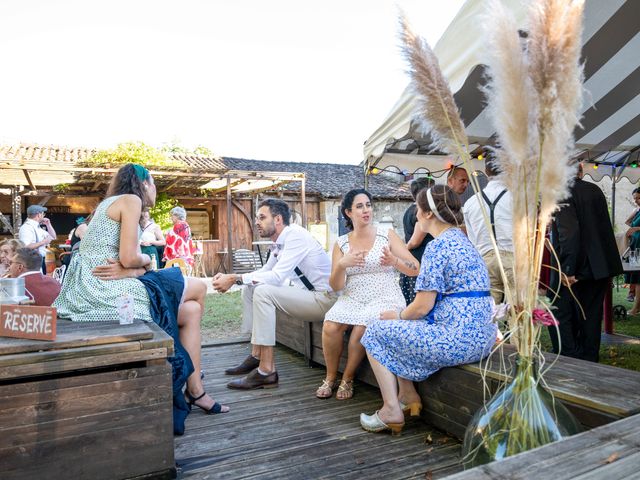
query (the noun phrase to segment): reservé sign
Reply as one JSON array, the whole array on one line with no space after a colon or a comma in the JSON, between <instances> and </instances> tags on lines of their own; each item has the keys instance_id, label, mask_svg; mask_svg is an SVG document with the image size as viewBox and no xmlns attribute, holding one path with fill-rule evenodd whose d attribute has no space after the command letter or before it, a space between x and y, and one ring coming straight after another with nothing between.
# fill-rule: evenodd
<instances>
[{"instance_id":1,"label":"reserv\u00e9 sign","mask_svg":"<svg viewBox=\"0 0 640 480\"><path fill-rule=\"evenodd\" d=\"M42 340L55 340L56 336L56 309L52 307L31 306L23 305L0 305L0 336L18 338Z\"/></svg>"}]
</instances>

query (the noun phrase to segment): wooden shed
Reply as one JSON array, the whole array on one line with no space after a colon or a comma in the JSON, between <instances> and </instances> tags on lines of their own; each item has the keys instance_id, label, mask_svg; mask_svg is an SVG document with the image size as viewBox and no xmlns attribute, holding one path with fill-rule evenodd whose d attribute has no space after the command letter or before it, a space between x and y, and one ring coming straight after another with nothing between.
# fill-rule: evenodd
<instances>
[{"instance_id":1,"label":"wooden shed","mask_svg":"<svg viewBox=\"0 0 640 480\"><path fill-rule=\"evenodd\" d=\"M191 227L194 238L202 240L204 273L211 275L222 268L221 261L230 261L228 245L235 249L253 250L253 242L259 239L254 229L254 217L257 204L265 197L278 197L288 202L293 212L293 221L303 225L322 225L327 230L325 247L329 248L339 232L339 203L341 196L351 188L363 188L365 171L359 165L251 160L238 158L171 155L182 167L151 168L159 192L176 199L187 211L187 220ZM10 236L21 221L28 206L34 204L46 205L61 244L71 229L75 227L75 219L90 213L103 198L116 166L90 167L86 162L97 150L93 149L20 144L0 147L0 236ZM381 176L370 180L368 187L380 212L379 218L392 217L395 225L401 227L401 214L411 200L408 186L401 178L397 181Z\"/></svg>"}]
</instances>

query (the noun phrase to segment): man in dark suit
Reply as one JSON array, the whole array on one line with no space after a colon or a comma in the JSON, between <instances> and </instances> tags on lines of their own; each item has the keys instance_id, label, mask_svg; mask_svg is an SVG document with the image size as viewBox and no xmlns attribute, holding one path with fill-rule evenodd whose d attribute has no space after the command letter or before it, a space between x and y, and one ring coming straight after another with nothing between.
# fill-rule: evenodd
<instances>
[{"instance_id":1,"label":"man in dark suit","mask_svg":"<svg viewBox=\"0 0 640 480\"><path fill-rule=\"evenodd\" d=\"M559 324L560 343L555 326L549 328L554 352L573 357L596 362L599 358L603 304L606 289L610 288L610 279L623 271L605 197L600 188L594 184L582 180L582 169L580 168L574 185L570 190L570 196L555 216L551 226L551 241L560 263L561 273L552 270L551 285L548 295L553 301L556 288L559 294L552 304L557 308L553 312Z\"/></svg>"}]
</instances>

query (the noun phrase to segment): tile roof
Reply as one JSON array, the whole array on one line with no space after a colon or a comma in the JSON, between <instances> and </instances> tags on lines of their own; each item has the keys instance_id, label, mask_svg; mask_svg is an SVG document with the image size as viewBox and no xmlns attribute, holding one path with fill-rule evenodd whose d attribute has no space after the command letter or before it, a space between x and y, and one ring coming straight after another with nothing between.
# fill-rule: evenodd
<instances>
[{"instance_id":1,"label":"tile roof","mask_svg":"<svg viewBox=\"0 0 640 480\"><path fill-rule=\"evenodd\" d=\"M99 151L99 149L93 148L58 146L50 145L46 146L34 144L21 143L13 145L0 145L0 161L9 161L14 162L58 164L62 163L72 165L86 160L91 156ZM219 157L204 157L197 155L173 154L170 157L175 160L182 162L187 166L195 170L203 170L212 171L227 170L227 168Z\"/></svg>"},{"instance_id":2,"label":"tile roof","mask_svg":"<svg viewBox=\"0 0 640 480\"><path fill-rule=\"evenodd\" d=\"M236 170L305 173L306 179L306 192L316 194L326 198L339 198L350 189L364 187L364 178L363 167L356 165L321 163L293 162L254 160L224 157L222 159L229 169ZM368 189L375 198L397 199L412 200L408 184L394 181L382 175L370 175ZM293 182L283 187L288 191L299 191L300 187L299 182Z\"/></svg>"},{"instance_id":3,"label":"tile roof","mask_svg":"<svg viewBox=\"0 0 640 480\"><path fill-rule=\"evenodd\" d=\"M272 172L304 173L306 177L306 192L326 198L339 198L351 188L363 188L364 184L363 170L361 166L340 164L253 160L227 157L206 157L195 155L173 154L172 158L182 162L190 169L203 172L213 172L230 170ZM61 146L29 144L22 143L14 145L0 145L0 161L32 163L63 164L71 165L84 161L99 150L94 148L76 148ZM394 181L382 175L371 175L369 179L369 190L375 198L398 199L411 199L408 184ZM300 191L300 182L293 182L283 186L284 190L293 191Z\"/></svg>"},{"instance_id":4,"label":"tile roof","mask_svg":"<svg viewBox=\"0 0 640 480\"><path fill-rule=\"evenodd\" d=\"M0 145L0 160L7 161L13 161L33 163L57 163L74 164L77 162L85 160L98 151L97 149L89 148L72 148L64 146L47 145L49 146L22 143L13 145Z\"/></svg>"}]
</instances>

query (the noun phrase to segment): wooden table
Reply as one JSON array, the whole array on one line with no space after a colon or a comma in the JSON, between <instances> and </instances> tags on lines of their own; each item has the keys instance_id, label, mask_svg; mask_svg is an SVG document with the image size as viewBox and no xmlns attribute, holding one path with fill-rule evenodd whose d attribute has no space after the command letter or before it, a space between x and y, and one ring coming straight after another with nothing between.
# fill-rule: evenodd
<instances>
[{"instance_id":1,"label":"wooden table","mask_svg":"<svg viewBox=\"0 0 640 480\"><path fill-rule=\"evenodd\" d=\"M604 313L603 317L604 325L604 332L607 334L614 334L613 319L613 310L612 289L612 285L610 281L605 295L603 311ZM622 264L624 273L636 273L640 272L640 265L632 265L628 262L622 260Z\"/></svg>"},{"instance_id":2,"label":"wooden table","mask_svg":"<svg viewBox=\"0 0 640 480\"><path fill-rule=\"evenodd\" d=\"M124 326L110 322L80 323L58 320L56 341L52 342L6 338L0 338L0 460L3 479L70 478L103 479L145 477L170 478L174 470L171 367L165 359L173 354L173 340L154 324L136 323Z\"/></svg>"}]
</instances>

